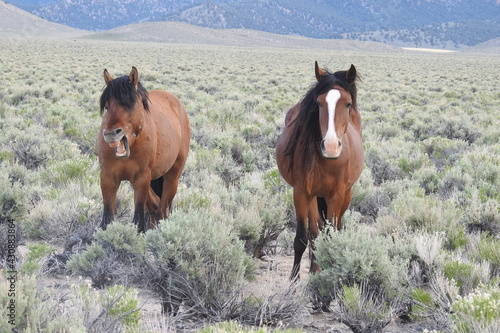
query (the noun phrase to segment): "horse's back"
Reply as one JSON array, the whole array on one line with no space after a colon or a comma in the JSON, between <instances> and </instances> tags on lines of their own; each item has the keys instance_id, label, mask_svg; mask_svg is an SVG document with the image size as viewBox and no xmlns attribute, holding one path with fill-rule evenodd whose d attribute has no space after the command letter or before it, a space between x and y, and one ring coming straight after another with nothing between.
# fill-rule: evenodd
<instances>
[{"instance_id":1,"label":"horse's back","mask_svg":"<svg viewBox=\"0 0 500 333\"><path fill-rule=\"evenodd\" d=\"M347 130L346 135L349 141L349 171L347 179L348 184L351 186L358 180L362 172L364 165L364 150L362 140L362 135L361 131L360 122L355 124L350 123Z\"/></svg>"},{"instance_id":2,"label":"horse's back","mask_svg":"<svg viewBox=\"0 0 500 333\"><path fill-rule=\"evenodd\" d=\"M187 158L190 144L190 126L188 116L184 107L178 98L173 94L169 92L161 90L150 90L149 97L151 102L150 109L157 133L157 160L153 172L157 176L161 175L169 169L175 164L182 168Z\"/></svg>"},{"instance_id":3,"label":"horse's back","mask_svg":"<svg viewBox=\"0 0 500 333\"><path fill-rule=\"evenodd\" d=\"M149 97L154 107L159 107L159 111L176 118L183 124L185 125L185 123L189 124L187 113L183 105L177 96L167 91L161 90L150 90L149 93Z\"/></svg>"},{"instance_id":4,"label":"horse's back","mask_svg":"<svg viewBox=\"0 0 500 333\"><path fill-rule=\"evenodd\" d=\"M166 119L171 123L175 123L177 132L180 134L183 145L189 147L190 129L189 121L187 113L183 105L177 96L167 91L161 90L152 90L148 92L151 102L152 114L158 125Z\"/></svg>"}]
</instances>

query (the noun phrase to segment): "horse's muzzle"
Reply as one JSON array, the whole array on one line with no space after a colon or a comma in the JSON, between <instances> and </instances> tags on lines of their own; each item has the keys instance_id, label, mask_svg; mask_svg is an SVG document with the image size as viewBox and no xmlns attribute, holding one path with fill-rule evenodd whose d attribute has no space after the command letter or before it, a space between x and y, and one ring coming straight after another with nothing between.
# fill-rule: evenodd
<instances>
[{"instance_id":1,"label":"horse's muzzle","mask_svg":"<svg viewBox=\"0 0 500 333\"><path fill-rule=\"evenodd\" d=\"M337 144L331 145L333 144L325 145L324 139L321 143L321 152L324 158L327 159L334 160L338 159L341 153L342 149L342 144L340 140L338 140Z\"/></svg>"}]
</instances>

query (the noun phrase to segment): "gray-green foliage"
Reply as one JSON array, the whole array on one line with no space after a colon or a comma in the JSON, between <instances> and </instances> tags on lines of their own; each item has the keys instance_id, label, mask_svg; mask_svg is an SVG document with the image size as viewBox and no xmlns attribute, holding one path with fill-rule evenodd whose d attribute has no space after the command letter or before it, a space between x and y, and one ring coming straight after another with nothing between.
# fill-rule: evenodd
<instances>
[{"instance_id":1,"label":"gray-green foliage","mask_svg":"<svg viewBox=\"0 0 500 333\"><path fill-rule=\"evenodd\" d=\"M18 274L16 282L16 296L12 299L9 295L10 283L4 275L0 276L0 296L1 304L6 305L13 299L15 301L15 315L11 323L3 318L0 322L0 331L9 332L16 328L20 331L28 333L41 331L49 333L70 332L133 332L137 331L140 313L136 290L117 285L103 291L99 291L86 284L47 287L42 285L35 275Z\"/></svg>"},{"instance_id":2,"label":"gray-green foliage","mask_svg":"<svg viewBox=\"0 0 500 333\"><path fill-rule=\"evenodd\" d=\"M343 286L354 287L364 285L363 290L373 295L381 303L389 303L397 298L405 289L408 283L406 271L408 270L410 250L401 251L403 247L398 248L398 252L393 250L394 245L393 240L387 237L376 235L367 227L356 227L352 226L339 232L329 228L318 237L315 242L317 262L323 270L311 277L310 284L314 297L328 305L331 299L343 293Z\"/></svg>"},{"instance_id":3,"label":"gray-green foliage","mask_svg":"<svg viewBox=\"0 0 500 333\"><path fill-rule=\"evenodd\" d=\"M181 303L185 303L194 311L212 313L225 304L242 285L245 279L250 277L253 272L254 266L253 260L244 252L244 244L239 240L233 230L233 226L212 216L207 211L199 210L174 212L167 221L162 221L157 230L149 231L146 235L147 250L153 256L148 265L149 272L144 273L154 288L160 291L164 300L165 309L176 312Z\"/></svg>"},{"instance_id":4,"label":"gray-green foliage","mask_svg":"<svg viewBox=\"0 0 500 333\"><path fill-rule=\"evenodd\" d=\"M112 283L133 283L137 277L144 259L145 252L144 234L138 234L136 226L130 223L125 223L115 222L108 226L107 230L98 230L95 235L95 239L85 252L73 255L67 266L70 271L86 276L90 277L94 285L101 288Z\"/></svg>"},{"instance_id":5,"label":"gray-green foliage","mask_svg":"<svg viewBox=\"0 0 500 333\"><path fill-rule=\"evenodd\" d=\"M233 297L247 278L251 278L254 268L254 261L245 253L243 242L238 239L232 225L219 220L206 210L178 211L172 213L169 219L161 222L157 229L150 230L145 234L138 234L135 226L130 223L113 222L106 230L100 230L96 233L94 241L84 253L74 255L68 263L68 269L75 273L90 277L95 286L101 287L115 283L123 283L153 288L162 296L165 308L170 307L176 311L182 303L186 303L194 313L210 312Z\"/></svg>"}]
</instances>

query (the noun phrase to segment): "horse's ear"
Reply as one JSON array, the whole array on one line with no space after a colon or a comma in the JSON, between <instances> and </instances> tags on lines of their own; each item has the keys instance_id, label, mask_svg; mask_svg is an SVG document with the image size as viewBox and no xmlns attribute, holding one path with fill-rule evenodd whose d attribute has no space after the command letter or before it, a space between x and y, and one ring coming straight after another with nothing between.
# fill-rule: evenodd
<instances>
[{"instance_id":1,"label":"horse's ear","mask_svg":"<svg viewBox=\"0 0 500 333\"><path fill-rule=\"evenodd\" d=\"M318 82L322 79L325 74L325 73L319 66L317 61L315 61L315 75Z\"/></svg>"},{"instance_id":2,"label":"horse's ear","mask_svg":"<svg viewBox=\"0 0 500 333\"><path fill-rule=\"evenodd\" d=\"M135 89L137 89L139 80L139 75L137 70L135 66L132 66L132 69L129 75L130 83L133 85Z\"/></svg>"},{"instance_id":3,"label":"horse's ear","mask_svg":"<svg viewBox=\"0 0 500 333\"><path fill-rule=\"evenodd\" d=\"M104 78L106 85L110 85L109 84L113 79L108 72L107 69L104 69Z\"/></svg>"},{"instance_id":4,"label":"horse's ear","mask_svg":"<svg viewBox=\"0 0 500 333\"><path fill-rule=\"evenodd\" d=\"M346 73L346 79L349 84L351 84L355 83L356 79L358 78L356 69L354 65L352 63L350 68Z\"/></svg>"}]
</instances>

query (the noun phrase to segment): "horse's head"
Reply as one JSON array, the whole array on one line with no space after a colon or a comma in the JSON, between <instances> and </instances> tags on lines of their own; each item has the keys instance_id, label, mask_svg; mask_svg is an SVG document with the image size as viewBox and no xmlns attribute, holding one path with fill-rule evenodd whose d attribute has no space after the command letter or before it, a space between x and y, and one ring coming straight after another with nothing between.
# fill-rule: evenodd
<instances>
[{"instance_id":1,"label":"horse's head","mask_svg":"<svg viewBox=\"0 0 500 333\"><path fill-rule=\"evenodd\" d=\"M337 159L340 155L342 151L342 144L350 119L351 109L356 108L356 88L355 84L357 73L353 64L348 71L340 71L332 74L327 72L320 68L317 62L315 64L315 72L318 83L317 88L318 93L316 100L319 110L319 125L321 133L321 152L324 157L328 159Z\"/></svg>"},{"instance_id":2,"label":"horse's head","mask_svg":"<svg viewBox=\"0 0 500 333\"><path fill-rule=\"evenodd\" d=\"M142 130L145 116L149 112L148 99L148 94L139 81L139 76L136 68L133 66L129 76L123 76L113 79L105 68L104 73L104 78L106 85L100 99L100 106L103 117L101 128L104 140L110 147L114 148L116 157L121 158L126 158L130 156L130 148Z\"/></svg>"}]
</instances>

